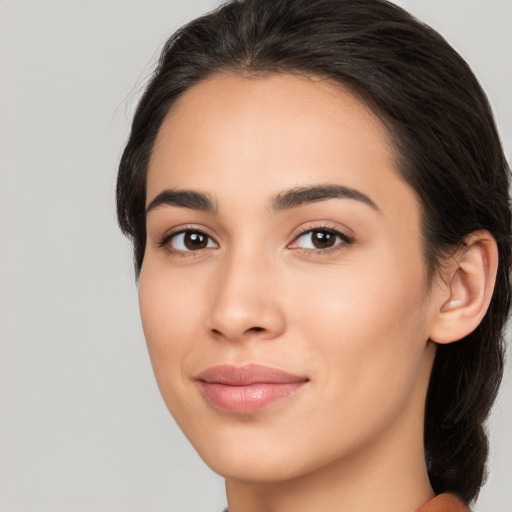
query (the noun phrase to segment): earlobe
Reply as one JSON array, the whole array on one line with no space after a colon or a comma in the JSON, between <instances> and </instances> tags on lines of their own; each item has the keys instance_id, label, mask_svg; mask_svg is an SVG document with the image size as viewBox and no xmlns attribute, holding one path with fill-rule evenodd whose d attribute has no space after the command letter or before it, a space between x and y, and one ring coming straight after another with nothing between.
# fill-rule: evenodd
<instances>
[{"instance_id":1,"label":"earlobe","mask_svg":"<svg viewBox=\"0 0 512 512\"><path fill-rule=\"evenodd\" d=\"M465 245L452 256L443 268L442 283L435 292L435 310L430 329L430 338L433 342L444 344L459 340L472 332L479 324L487 311L493 293L496 277L498 262L498 253L496 241L488 231L480 230L467 235Z\"/></svg>"}]
</instances>

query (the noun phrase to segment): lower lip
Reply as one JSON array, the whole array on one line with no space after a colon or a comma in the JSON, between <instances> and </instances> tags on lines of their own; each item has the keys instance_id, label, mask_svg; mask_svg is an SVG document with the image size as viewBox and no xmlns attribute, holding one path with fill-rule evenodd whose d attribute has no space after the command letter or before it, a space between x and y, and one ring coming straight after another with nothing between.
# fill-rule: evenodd
<instances>
[{"instance_id":1,"label":"lower lip","mask_svg":"<svg viewBox=\"0 0 512 512\"><path fill-rule=\"evenodd\" d=\"M306 381L299 382L279 383L258 383L240 386L216 383L200 382L200 386L203 394L209 403L217 409L225 412L241 414L249 414L262 409L276 402L295 395L306 383Z\"/></svg>"}]
</instances>

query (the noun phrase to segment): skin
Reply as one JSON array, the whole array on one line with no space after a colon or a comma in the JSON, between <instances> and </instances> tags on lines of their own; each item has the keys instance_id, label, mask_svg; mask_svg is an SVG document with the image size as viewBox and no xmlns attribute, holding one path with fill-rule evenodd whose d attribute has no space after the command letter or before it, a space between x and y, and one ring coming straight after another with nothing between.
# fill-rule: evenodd
<instances>
[{"instance_id":1,"label":"skin","mask_svg":"<svg viewBox=\"0 0 512 512\"><path fill-rule=\"evenodd\" d=\"M434 496L423 460L423 409L435 351L434 336L447 343L457 336L446 332L446 324L461 326L455 313L478 295L490 296L479 287L468 287L470 273L461 272L461 259L447 269L458 278L452 291L443 278L429 283L421 245L420 204L414 192L397 173L388 132L379 119L348 91L315 79L282 74L255 78L218 75L185 91L161 125L149 165L147 181L147 205L167 189L192 190L208 194L217 206L217 213L163 203L147 213L147 245L139 283L140 311L151 360L161 393L170 412L205 462L225 478L230 512L301 511L412 512ZM298 393L251 414L232 414L216 410L204 397L194 377L213 365L249 363L269 365L310 379ZM329 198L274 212L268 207L273 197L291 189L331 183L361 192L375 204L352 198ZM492 243L483 234L468 258L476 269L493 267ZM187 248L179 235L160 243L167 234L185 229L206 233L208 244L200 249ZM313 233L300 234L303 229L324 231L327 227L345 235L335 237L331 251L315 248Z\"/></svg>"}]
</instances>

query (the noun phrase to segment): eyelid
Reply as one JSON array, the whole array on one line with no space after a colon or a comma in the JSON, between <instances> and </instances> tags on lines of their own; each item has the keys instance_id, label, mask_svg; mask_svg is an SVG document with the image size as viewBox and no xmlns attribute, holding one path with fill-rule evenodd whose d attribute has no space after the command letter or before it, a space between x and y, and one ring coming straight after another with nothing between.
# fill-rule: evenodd
<instances>
[{"instance_id":1,"label":"eyelid","mask_svg":"<svg viewBox=\"0 0 512 512\"><path fill-rule=\"evenodd\" d=\"M195 250L182 250L171 248L169 242L175 237L181 234L189 232L197 233L202 235L213 241L218 247L219 245L215 238L207 232L207 230L196 225L182 225L167 231L162 235L156 243L157 247L162 248L173 255L186 256L196 256L196 253L202 252L206 248Z\"/></svg>"},{"instance_id":2,"label":"eyelid","mask_svg":"<svg viewBox=\"0 0 512 512\"><path fill-rule=\"evenodd\" d=\"M299 232L294 235L292 242L288 245L289 247L297 242L303 235L317 231L324 231L329 232L341 238L342 242L330 247L321 249L315 248L291 247L295 250L300 250L307 253L325 254L337 250L345 248L347 245L351 245L355 240L353 236L346 233L346 231L338 227L335 227L326 223L320 225L310 224L300 229Z\"/></svg>"}]
</instances>

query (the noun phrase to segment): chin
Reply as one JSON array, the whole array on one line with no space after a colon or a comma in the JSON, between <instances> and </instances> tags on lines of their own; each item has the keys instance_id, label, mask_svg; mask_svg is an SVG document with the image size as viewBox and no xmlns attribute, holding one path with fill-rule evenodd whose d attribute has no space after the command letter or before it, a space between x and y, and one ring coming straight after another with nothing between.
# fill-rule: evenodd
<instances>
[{"instance_id":1,"label":"chin","mask_svg":"<svg viewBox=\"0 0 512 512\"><path fill-rule=\"evenodd\" d=\"M265 484L294 479L310 471L301 465L291 461L287 456L278 454L248 454L242 451L242 453L236 454L226 454L217 452L214 457L204 456L200 453L205 463L216 473L226 479L257 483Z\"/></svg>"},{"instance_id":2,"label":"chin","mask_svg":"<svg viewBox=\"0 0 512 512\"><path fill-rule=\"evenodd\" d=\"M226 479L264 484L269 484L293 480L316 471L343 456L343 448L334 451L331 446L326 446L313 442L309 435L300 435L300 431L284 433L282 428L264 428L249 421L244 424L234 422L234 424L214 427L200 432L188 432L189 440L202 459L213 471Z\"/></svg>"},{"instance_id":3,"label":"chin","mask_svg":"<svg viewBox=\"0 0 512 512\"><path fill-rule=\"evenodd\" d=\"M202 423L196 421L194 427L188 429L189 425L179 425L201 458L214 472L227 479L266 483L293 479L307 471L305 467L305 453L299 454L295 442L283 442L286 437L279 428L274 431L256 424L249 419L245 422L238 419L223 425L218 424L208 427L203 423L201 428L195 428Z\"/></svg>"}]
</instances>

